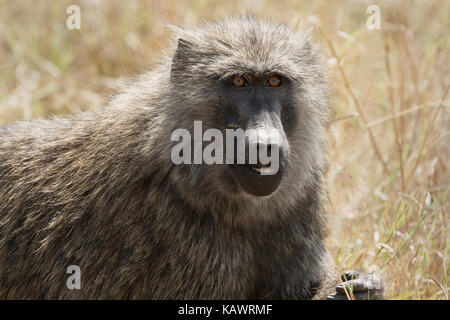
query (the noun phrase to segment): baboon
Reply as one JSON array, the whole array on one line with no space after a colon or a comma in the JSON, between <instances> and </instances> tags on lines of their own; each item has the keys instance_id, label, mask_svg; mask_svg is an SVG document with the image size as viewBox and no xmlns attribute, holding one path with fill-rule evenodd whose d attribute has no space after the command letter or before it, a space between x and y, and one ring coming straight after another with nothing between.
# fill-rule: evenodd
<instances>
[{"instance_id":1,"label":"baboon","mask_svg":"<svg viewBox=\"0 0 450 320\"><path fill-rule=\"evenodd\" d=\"M324 164L324 132L329 111L329 88L319 50L306 31L294 31L282 24L248 16L220 19L193 30L175 29L170 53L151 71L130 81L102 108L64 118L18 122L0 127L0 297L8 299L318 299L344 297L329 254L324 245L325 217L321 204ZM263 166L259 164L173 164L171 133L178 128L191 129L196 120L201 120L204 128L254 128L265 126L277 128L283 133L277 146L280 150L280 168L276 174L264 176L257 173ZM352 282L355 298L381 298L382 290L378 274L364 273ZM81 289L69 289L67 268L72 265L80 267Z\"/></svg>"}]
</instances>

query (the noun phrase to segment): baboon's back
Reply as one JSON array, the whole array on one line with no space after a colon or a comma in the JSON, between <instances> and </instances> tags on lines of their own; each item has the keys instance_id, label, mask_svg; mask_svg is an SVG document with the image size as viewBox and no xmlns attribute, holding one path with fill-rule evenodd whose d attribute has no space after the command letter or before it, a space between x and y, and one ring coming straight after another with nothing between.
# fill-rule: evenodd
<instances>
[{"instance_id":1,"label":"baboon's back","mask_svg":"<svg viewBox=\"0 0 450 320\"><path fill-rule=\"evenodd\" d=\"M103 277L96 272L104 273L105 278L118 273L117 269L127 261L128 249L124 248L129 237L120 234L130 226L136 237L140 237L138 224L130 213L138 215L143 208L136 203L143 203L145 196L144 186L139 181L140 164L136 152L141 139L138 122L130 123L133 117L124 113L108 117L88 113L71 118L17 123L0 129L0 296L10 298L58 298L80 294L75 291L68 290L65 284L68 277L66 270L70 264L81 265L84 279L92 279L92 283L86 282L82 297L112 295L107 289L101 294L102 285L96 283ZM98 292L88 292L95 287Z\"/></svg>"}]
</instances>

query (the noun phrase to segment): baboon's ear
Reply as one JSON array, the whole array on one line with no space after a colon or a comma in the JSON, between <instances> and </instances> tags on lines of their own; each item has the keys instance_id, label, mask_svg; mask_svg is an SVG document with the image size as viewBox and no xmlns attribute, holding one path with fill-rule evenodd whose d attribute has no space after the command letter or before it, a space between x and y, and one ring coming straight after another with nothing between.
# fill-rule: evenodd
<instances>
[{"instance_id":1,"label":"baboon's ear","mask_svg":"<svg viewBox=\"0 0 450 320\"><path fill-rule=\"evenodd\" d=\"M177 48L175 52L172 60L171 69L171 79L181 74L189 62L189 56L190 58L192 52L193 44L187 40L180 38L178 40Z\"/></svg>"}]
</instances>

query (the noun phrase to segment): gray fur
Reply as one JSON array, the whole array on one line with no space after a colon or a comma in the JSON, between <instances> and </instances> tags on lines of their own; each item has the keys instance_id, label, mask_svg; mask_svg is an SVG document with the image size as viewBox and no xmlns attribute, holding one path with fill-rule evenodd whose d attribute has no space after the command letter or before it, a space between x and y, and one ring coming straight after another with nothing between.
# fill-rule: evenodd
<instances>
[{"instance_id":1,"label":"gray fur","mask_svg":"<svg viewBox=\"0 0 450 320\"><path fill-rule=\"evenodd\" d=\"M294 32L282 25L247 17L220 20L193 31L177 29L170 51L157 68L133 80L104 108L66 118L20 122L0 128L0 298L124 298L169 299L324 298L336 282L330 257L323 243L325 224L320 201L322 185L324 130L329 110L328 101L329 89L322 69L323 63L316 47L305 32ZM191 128L194 120L203 120L203 127L222 128L226 110L217 110L221 98L215 91L214 78L267 69L276 70L286 75L295 86L292 102L297 111L290 121L295 121L296 131L288 133L291 158L278 191L269 197L259 198L244 194L224 173L224 166L188 165L174 166L170 160L171 132L177 128ZM81 290L68 290L66 268L73 264L81 267L82 285Z\"/></svg>"}]
</instances>

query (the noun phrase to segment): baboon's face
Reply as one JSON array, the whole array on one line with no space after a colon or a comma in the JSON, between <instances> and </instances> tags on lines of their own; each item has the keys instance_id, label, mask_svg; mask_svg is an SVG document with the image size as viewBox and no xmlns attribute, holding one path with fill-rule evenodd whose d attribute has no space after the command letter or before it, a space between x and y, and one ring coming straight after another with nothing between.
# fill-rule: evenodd
<instances>
[{"instance_id":1,"label":"baboon's face","mask_svg":"<svg viewBox=\"0 0 450 320\"><path fill-rule=\"evenodd\" d=\"M290 114L291 84L288 78L275 70L268 70L262 72L250 71L219 79L217 83L218 90L222 98L222 106L227 112L222 114L225 119L226 128L241 129L246 133L253 132L245 137L245 149L239 151L237 143L234 148L234 160L232 164L228 163L228 170L243 190L251 195L260 196L266 196L272 194L279 186L284 173L284 165L289 162L289 143L286 137L286 131L295 130L294 118L287 118L286 114ZM270 156L267 160L263 162L260 154ZM239 152L241 152L244 161L238 162ZM252 162L251 155L252 150L255 154Z\"/></svg>"},{"instance_id":2,"label":"baboon's face","mask_svg":"<svg viewBox=\"0 0 450 320\"><path fill-rule=\"evenodd\" d=\"M316 55L304 34L297 34L285 27L270 23L245 20L225 20L217 24L211 24L202 29L181 35L172 63L171 82L183 109L178 124L189 129L194 121L202 121L203 129L216 128L222 131L225 140L227 128L253 133L245 138L244 162L237 163L240 154L235 145L233 165L225 160L225 155L231 151L223 149L224 164L190 166L189 171L197 187L210 191L218 190L236 195L269 196L281 188L288 188L303 179L307 179L315 158L320 161L314 153L319 152L319 133L325 98L325 86L322 81ZM260 160L260 150L270 157L270 163ZM250 150L257 150L257 158L251 159Z\"/></svg>"}]
</instances>

